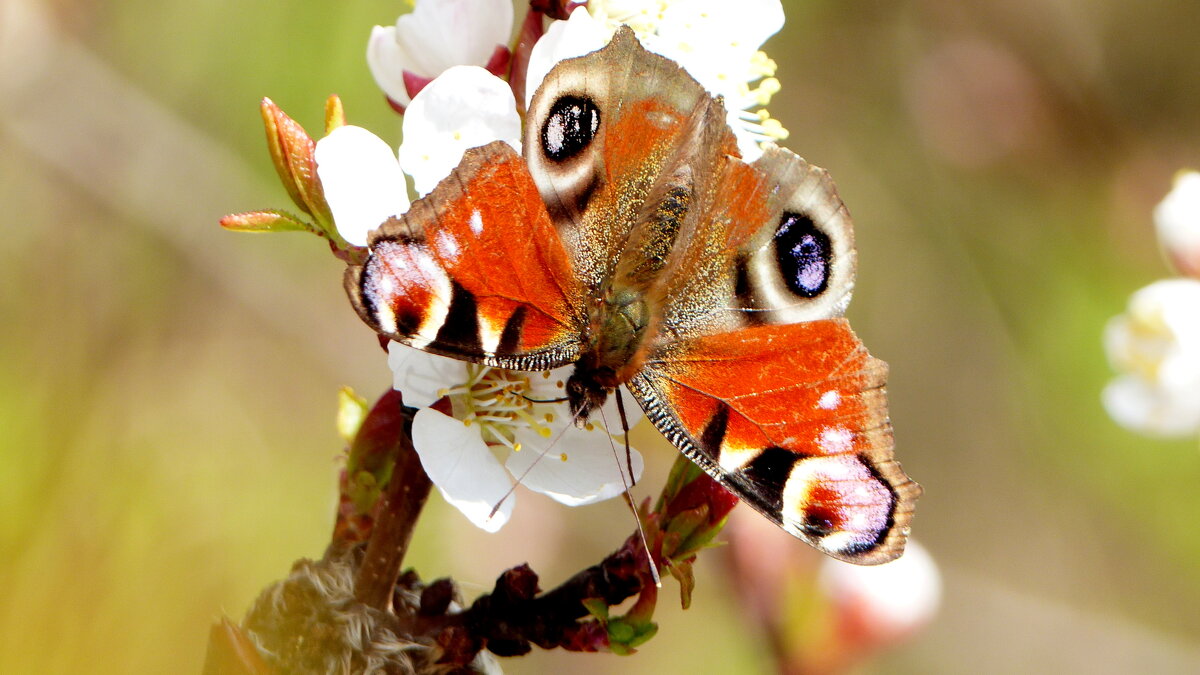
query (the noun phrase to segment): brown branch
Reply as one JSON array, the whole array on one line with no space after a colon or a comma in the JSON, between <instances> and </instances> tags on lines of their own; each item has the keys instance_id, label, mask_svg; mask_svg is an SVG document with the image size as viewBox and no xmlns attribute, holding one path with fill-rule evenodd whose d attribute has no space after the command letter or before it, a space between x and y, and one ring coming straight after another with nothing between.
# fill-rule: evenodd
<instances>
[{"instance_id":1,"label":"brown branch","mask_svg":"<svg viewBox=\"0 0 1200 675\"><path fill-rule=\"evenodd\" d=\"M412 408L403 408L403 432L396 435L397 447L394 455L395 463L383 494L376 510L376 516L361 564L355 579L355 598L365 605L390 612L393 592L419 514L430 492L432 484L422 467L411 440Z\"/></svg>"}]
</instances>

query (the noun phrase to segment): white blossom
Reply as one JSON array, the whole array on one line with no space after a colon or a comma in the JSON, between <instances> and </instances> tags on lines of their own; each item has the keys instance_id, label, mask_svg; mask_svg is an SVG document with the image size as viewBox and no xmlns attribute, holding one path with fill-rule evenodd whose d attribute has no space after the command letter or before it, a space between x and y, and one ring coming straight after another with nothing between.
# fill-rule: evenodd
<instances>
[{"instance_id":1,"label":"white blossom","mask_svg":"<svg viewBox=\"0 0 1200 675\"><path fill-rule=\"evenodd\" d=\"M390 217L404 214L410 206L404 175L390 147L382 140L363 128L348 125L337 128L317 142L314 155L318 175L339 233L348 243L365 247L368 233Z\"/></svg>"},{"instance_id":2,"label":"white blossom","mask_svg":"<svg viewBox=\"0 0 1200 675\"><path fill-rule=\"evenodd\" d=\"M1193 171L1182 171L1176 177L1173 188L1154 210L1154 218L1159 240L1167 256L1179 272L1200 279L1200 173Z\"/></svg>"},{"instance_id":3,"label":"white blossom","mask_svg":"<svg viewBox=\"0 0 1200 675\"><path fill-rule=\"evenodd\" d=\"M1134 431L1163 436L1187 436L1200 432L1200 281L1189 279L1170 279L1157 282L1138 291L1131 298L1126 313L1110 320L1105 332L1105 346L1110 362L1120 375L1104 389L1103 400L1110 415L1120 424Z\"/></svg>"},{"instance_id":4,"label":"white blossom","mask_svg":"<svg viewBox=\"0 0 1200 675\"><path fill-rule=\"evenodd\" d=\"M713 95L724 97L728 122L737 139L740 151L748 162L761 155L761 144L786 138L788 132L764 110L772 96L779 91L779 81L773 77L777 65L760 49L765 41L780 30L785 22L780 0L744 0L735 3L724 0L592 0L588 4L589 15L611 36L620 25L630 25L645 48L675 61ZM570 15L573 21L580 10Z\"/></svg>"},{"instance_id":5,"label":"white blossom","mask_svg":"<svg viewBox=\"0 0 1200 675\"><path fill-rule=\"evenodd\" d=\"M918 543L909 538L902 556L882 565L862 566L824 558L817 582L843 613L848 612L855 614L858 624L871 631L870 638L881 642L899 638L924 625L935 615L940 604L942 587L940 572L931 555Z\"/></svg>"},{"instance_id":6,"label":"white blossom","mask_svg":"<svg viewBox=\"0 0 1200 675\"><path fill-rule=\"evenodd\" d=\"M368 43L367 61L376 82L395 103L405 107L415 94L414 85L426 83L451 67L460 65L495 66L502 49L506 62L507 48L513 25L513 7L511 2L500 0L419 0L411 13L400 16L394 26L374 27Z\"/></svg>"},{"instance_id":7,"label":"white blossom","mask_svg":"<svg viewBox=\"0 0 1200 675\"><path fill-rule=\"evenodd\" d=\"M403 120L403 140L399 149L399 163L406 173L412 176L417 193L422 196L429 192L459 164L465 150L499 140L505 141L520 153L521 145L521 121L513 94L507 83L481 68L473 66L457 66L447 70L417 94L408 108Z\"/></svg>"},{"instance_id":8,"label":"white blossom","mask_svg":"<svg viewBox=\"0 0 1200 675\"><path fill-rule=\"evenodd\" d=\"M515 500L514 481L569 506L589 504L620 495L642 475L642 455L633 449L628 459L634 474L629 476L623 438L610 436L604 424L619 424L615 404L611 399L583 429L574 425L562 399L567 368L543 373L525 373L480 366L435 356L394 343L389 345L389 364L393 370L395 387L402 392L406 405L425 406L447 396L454 410L453 417L426 406L414 417L413 442L424 469L445 499L481 528L493 533L509 520ZM633 426L640 418L640 410L627 421Z\"/></svg>"}]
</instances>

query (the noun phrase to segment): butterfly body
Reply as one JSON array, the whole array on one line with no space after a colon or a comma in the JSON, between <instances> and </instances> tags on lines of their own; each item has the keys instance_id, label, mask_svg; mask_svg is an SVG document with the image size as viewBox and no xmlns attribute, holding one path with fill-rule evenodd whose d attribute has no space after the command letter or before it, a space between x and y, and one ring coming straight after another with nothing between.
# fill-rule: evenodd
<instances>
[{"instance_id":1,"label":"butterfly body","mask_svg":"<svg viewBox=\"0 0 1200 675\"><path fill-rule=\"evenodd\" d=\"M786 150L770 147L754 164L741 160L722 105L672 62L643 50L629 30L622 30L604 50L556 65L534 97L527 113L523 158L502 142L468 151L458 169L402 218L389 220L371 236L369 260L347 270L347 291L363 319L382 335L428 352L504 368L537 371L574 363L566 392L573 413L585 420L621 385L627 386L655 426L689 458L790 533L843 560L880 563L900 555L919 488L894 461L884 392L887 365L869 355L841 317L853 287L855 260L851 223L827 173Z\"/></svg>"}]
</instances>

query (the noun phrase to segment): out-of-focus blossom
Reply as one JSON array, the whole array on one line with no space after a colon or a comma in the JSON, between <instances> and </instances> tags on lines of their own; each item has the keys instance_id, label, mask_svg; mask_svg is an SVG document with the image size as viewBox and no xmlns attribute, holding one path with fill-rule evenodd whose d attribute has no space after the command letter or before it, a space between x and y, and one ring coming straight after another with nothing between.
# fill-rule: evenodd
<instances>
[{"instance_id":1,"label":"out-of-focus blossom","mask_svg":"<svg viewBox=\"0 0 1200 675\"><path fill-rule=\"evenodd\" d=\"M427 194L458 165L465 150L499 140L505 141L520 153L521 121L512 92L507 83L482 68L471 66L456 66L445 71L413 98L403 120L403 140L399 148L399 162L404 171L413 178L415 189L420 196Z\"/></svg>"},{"instance_id":2,"label":"out-of-focus blossom","mask_svg":"<svg viewBox=\"0 0 1200 675\"><path fill-rule=\"evenodd\" d=\"M315 152L316 169L339 234L349 243L358 246L365 246L369 232L391 217L402 215L410 206L404 175L390 146L369 131L359 127L347 125L335 129L328 135L317 142Z\"/></svg>"},{"instance_id":3,"label":"out-of-focus blossom","mask_svg":"<svg viewBox=\"0 0 1200 675\"><path fill-rule=\"evenodd\" d=\"M719 0L692 0L687 3L643 0L606 1L592 0L586 8L575 9L568 21L552 24L531 55L526 84L526 104L549 71L559 60L582 55L602 47L621 25L630 25L645 48L675 61L712 94L724 97L729 123L744 157L750 162L761 154L760 143L786 138L786 132L778 122L770 117L764 107L779 89L779 82L773 77L776 65L758 48L783 26L784 16L779 0L753 0L749 2L732 3Z\"/></svg>"},{"instance_id":4,"label":"out-of-focus blossom","mask_svg":"<svg viewBox=\"0 0 1200 675\"><path fill-rule=\"evenodd\" d=\"M1163 436L1185 436L1200 432L1200 281L1189 279L1171 279L1157 282L1138 291L1132 296L1126 313L1111 320L1105 331L1105 345L1111 364L1121 374L1103 391L1103 401L1110 415L1121 425L1138 432Z\"/></svg>"},{"instance_id":5,"label":"out-of-focus blossom","mask_svg":"<svg viewBox=\"0 0 1200 675\"><path fill-rule=\"evenodd\" d=\"M508 42L512 33L513 9L512 3L500 0L419 0L411 13L401 16L394 26L374 27L368 43L367 61L375 80L391 101L403 109L426 84L451 67L461 65L481 66L496 74L503 74L509 59Z\"/></svg>"},{"instance_id":6,"label":"out-of-focus blossom","mask_svg":"<svg viewBox=\"0 0 1200 675\"><path fill-rule=\"evenodd\" d=\"M1177 176L1172 190L1155 209L1154 218L1159 240L1168 258L1180 273L1200 280L1200 171L1182 171Z\"/></svg>"},{"instance_id":7,"label":"out-of-focus blossom","mask_svg":"<svg viewBox=\"0 0 1200 675\"><path fill-rule=\"evenodd\" d=\"M414 418L412 433L414 446L429 477L445 498L481 529L494 533L508 521L515 502L514 481L569 506L589 505L621 494L641 476L644 461L636 450L631 450L632 478L628 472L623 440L609 434L603 423L615 424L619 418L613 401L606 404L598 416L582 428L573 425L565 403L551 402L562 398L566 369L540 373L524 373L468 364L394 344L389 345L389 364L393 370L395 387L403 392L405 404L422 408ZM428 406L444 397L449 399L453 417Z\"/></svg>"},{"instance_id":8,"label":"out-of-focus blossom","mask_svg":"<svg viewBox=\"0 0 1200 675\"><path fill-rule=\"evenodd\" d=\"M941 600L941 577L937 566L930 554L918 543L910 539L902 556L888 563L874 566L859 566L827 558L822 563L818 576L819 586L832 601L842 641L859 649L882 647L905 638L928 623L936 613Z\"/></svg>"},{"instance_id":9,"label":"out-of-focus blossom","mask_svg":"<svg viewBox=\"0 0 1200 675\"><path fill-rule=\"evenodd\" d=\"M925 549L909 538L903 556L881 566L859 566L831 559L802 544L757 513L738 508L725 531L731 540L727 557L734 578L732 584L749 616L766 631L781 673L832 673L848 671L882 650L898 645L925 626L938 610L942 586L937 565Z\"/></svg>"}]
</instances>

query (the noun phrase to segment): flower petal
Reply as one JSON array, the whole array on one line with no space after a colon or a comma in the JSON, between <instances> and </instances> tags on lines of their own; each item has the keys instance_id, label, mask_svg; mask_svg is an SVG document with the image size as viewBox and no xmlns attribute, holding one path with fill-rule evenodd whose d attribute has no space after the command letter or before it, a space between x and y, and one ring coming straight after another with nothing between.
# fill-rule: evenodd
<instances>
[{"instance_id":1,"label":"flower petal","mask_svg":"<svg viewBox=\"0 0 1200 675\"><path fill-rule=\"evenodd\" d=\"M512 31L513 9L512 4L490 0L425 0L417 3L413 11L398 18L394 27L375 27L368 43L367 58L371 72L379 85L391 99L405 107L411 100L403 81L404 71L432 80L450 67L461 65L486 66L498 47L506 48Z\"/></svg>"},{"instance_id":2,"label":"flower petal","mask_svg":"<svg viewBox=\"0 0 1200 675\"><path fill-rule=\"evenodd\" d=\"M548 496L568 506L577 506L601 501L622 494L627 484L631 486L641 477L645 462L640 453L631 448L630 460L633 470L633 481L629 477L624 447L598 426L589 431L559 422L555 431L565 428L561 436L556 432L551 438L558 437L557 443L543 454L547 439L529 431L519 431L516 435L524 449L510 454L505 466L525 487Z\"/></svg>"},{"instance_id":3,"label":"flower petal","mask_svg":"<svg viewBox=\"0 0 1200 675\"><path fill-rule=\"evenodd\" d=\"M390 147L375 135L360 127L347 125L337 128L316 143L315 154L317 172L339 233L349 243L360 246L366 246L368 233L390 217L401 215L408 210L409 204L405 179Z\"/></svg>"},{"instance_id":4,"label":"flower petal","mask_svg":"<svg viewBox=\"0 0 1200 675\"><path fill-rule=\"evenodd\" d=\"M415 58L408 69L425 76L435 77L448 68L459 65L485 65L498 45L506 45L511 37L514 13L512 4L493 0L421 0L412 13L400 17L397 22L397 38Z\"/></svg>"},{"instance_id":5,"label":"flower petal","mask_svg":"<svg viewBox=\"0 0 1200 675\"><path fill-rule=\"evenodd\" d=\"M393 373L393 388L402 392L405 405L421 408L430 406L443 396L441 390L464 383L467 379L468 375L464 362L449 358L435 355L395 342L389 342L388 347L388 365Z\"/></svg>"},{"instance_id":6,"label":"flower petal","mask_svg":"<svg viewBox=\"0 0 1200 675\"><path fill-rule=\"evenodd\" d=\"M424 408L415 414L412 432L414 446L429 477L447 501L461 511L472 523L488 532L496 532L508 521L515 503L515 495L511 493L512 483L508 474L482 440L477 427L469 427L462 422L432 409ZM504 500L494 516L490 514L500 499Z\"/></svg>"},{"instance_id":7,"label":"flower petal","mask_svg":"<svg viewBox=\"0 0 1200 675\"><path fill-rule=\"evenodd\" d=\"M396 40L396 26L375 26L368 41L366 58L369 69L377 84L389 98L401 105L407 105L410 100L404 80L404 72L411 69L406 67L407 55Z\"/></svg>"},{"instance_id":8,"label":"flower petal","mask_svg":"<svg viewBox=\"0 0 1200 675\"><path fill-rule=\"evenodd\" d=\"M1174 265L1183 273L1200 279L1200 173L1186 170L1178 175L1171 191L1154 210L1154 219L1161 244Z\"/></svg>"},{"instance_id":9,"label":"flower petal","mask_svg":"<svg viewBox=\"0 0 1200 675\"><path fill-rule=\"evenodd\" d=\"M1104 388L1102 395L1103 403L1110 416L1120 425L1135 432L1164 437L1183 437L1196 434L1200 429L1200 391L1171 389L1153 384L1135 375L1125 375L1117 378Z\"/></svg>"},{"instance_id":10,"label":"flower petal","mask_svg":"<svg viewBox=\"0 0 1200 675\"><path fill-rule=\"evenodd\" d=\"M689 45L697 57L713 59L713 53L726 53L731 50L755 52L770 37L784 26L784 12L780 0L744 0L734 3L723 0L690 0L686 2L674 2L667 4L657 30L658 35L666 40Z\"/></svg>"},{"instance_id":11,"label":"flower petal","mask_svg":"<svg viewBox=\"0 0 1200 675\"><path fill-rule=\"evenodd\" d=\"M551 24L546 32L534 46L530 54L526 77L525 104L527 109L534 94L547 74L559 61L584 55L602 48L611 40L612 33L599 22L594 20L585 8L581 6L574 10L567 21L556 21Z\"/></svg>"},{"instance_id":12,"label":"flower petal","mask_svg":"<svg viewBox=\"0 0 1200 675\"><path fill-rule=\"evenodd\" d=\"M427 194L458 165L465 150L502 139L520 152L521 122L511 90L506 83L481 67L471 66L456 66L445 71L417 94L408 107L403 124L403 141L399 149L400 166L414 179L414 187L420 195Z\"/></svg>"},{"instance_id":13,"label":"flower petal","mask_svg":"<svg viewBox=\"0 0 1200 675\"><path fill-rule=\"evenodd\" d=\"M850 611L855 613L863 628L870 631L874 640L882 641L900 637L931 620L940 605L942 583L938 567L932 557L921 545L910 539L902 556L885 564L873 566L862 566L825 558L819 572L818 583L842 612Z\"/></svg>"}]
</instances>

